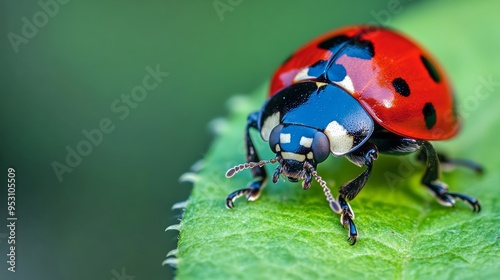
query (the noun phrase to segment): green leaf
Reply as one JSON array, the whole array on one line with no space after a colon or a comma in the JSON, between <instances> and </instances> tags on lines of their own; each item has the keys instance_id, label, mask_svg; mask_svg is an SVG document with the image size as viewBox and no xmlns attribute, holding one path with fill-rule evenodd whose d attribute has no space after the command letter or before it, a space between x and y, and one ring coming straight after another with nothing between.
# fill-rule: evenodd
<instances>
[{"instance_id":1,"label":"green leaf","mask_svg":"<svg viewBox=\"0 0 500 280\"><path fill-rule=\"evenodd\" d=\"M228 193L246 185L251 178L249 171L239 173L230 180L223 175L228 168L244 161L243 134L247 113L259 108L266 96L267 84L248 97L233 98L229 105L232 111L227 121L216 122L219 135L205 158L204 167L196 177L194 188L181 222L177 256L177 278L182 279L355 279L361 278L402 279L496 279L500 273L500 176L497 171L500 166L498 140L500 136L500 62L497 12L500 6L496 1L469 2L465 1L449 3L440 1L408 11L392 24L426 46L440 59L452 79L465 123L461 135L451 141L435 143L437 147L451 156L474 159L485 165L486 173L480 177L467 170L459 169L443 174L443 180L449 184L451 190L470 194L480 199L483 209L481 213L475 215L466 204L458 201L454 208L441 207L419 183L424 169L409 157L396 157L382 156L376 161L372 175L367 185L351 205L356 215L356 224L360 233L358 244L351 247L346 240L348 232L339 224L339 216L330 210L320 187L315 183L307 192L301 189L300 184L287 182L269 183L258 200L251 203L240 197L232 210L225 209L225 199ZM340 185L359 174L363 169L355 167L344 159L333 157L318 167L318 173L325 178L334 193ZM255 133L261 158L272 158L268 147Z\"/></svg>"}]
</instances>

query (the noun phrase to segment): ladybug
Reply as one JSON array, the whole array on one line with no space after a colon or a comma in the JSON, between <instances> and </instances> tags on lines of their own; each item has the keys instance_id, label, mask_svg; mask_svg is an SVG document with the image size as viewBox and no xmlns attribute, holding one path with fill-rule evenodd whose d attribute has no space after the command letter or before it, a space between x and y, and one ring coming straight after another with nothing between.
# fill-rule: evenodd
<instances>
[{"instance_id":1,"label":"ladybug","mask_svg":"<svg viewBox=\"0 0 500 280\"><path fill-rule=\"evenodd\" d=\"M448 191L448 186L440 180L440 163L450 165L461 165L482 173L482 168L476 163L465 160L454 160L437 153L429 141L449 139L458 133L460 125L453 94L447 77L435 59L424 49L406 37L390 29L371 26L349 26L320 36L299 49L279 67L272 78L268 98L260 111L252 113L248 116L245 134L247 163L237 165L226 172L228 179L241 170L250 169L254 179L247 187L233 192L226 197L226 208L232 208L236 199L244 195L250 202L258 198L267 179L265 164L278 163L271 180L276 183L281 175L287 177L290 182L302 181L302 189L308 189L314 179L322 186L331 210L340 215L341 224L348 229L348 240L352 246L357 242L358 232L354 223L354 213L348 201L354 199L366 184L379 153L394 155L404 155L418 151L418 159L426 163L426 170L421 181L443 206L453 206L457 198L469 203L475 213L482 210L477 199L468 195ZM337 198L333 197L326 183L318 174L316 170L318 164L326 160L330 154L336 157L344 156L355 165L367 167L360 175L341 186ZM270 149L277 155L269 160L260 160L250 136L250 128L257 129L263 140L269 142Z\"/></svg>"}]
</instances>

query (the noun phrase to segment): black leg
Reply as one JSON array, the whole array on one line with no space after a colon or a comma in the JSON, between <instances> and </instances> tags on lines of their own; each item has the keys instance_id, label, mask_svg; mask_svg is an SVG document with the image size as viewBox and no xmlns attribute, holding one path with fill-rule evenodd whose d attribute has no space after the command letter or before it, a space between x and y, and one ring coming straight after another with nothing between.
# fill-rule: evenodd
<instances>
[{"instance_id":1,"label":"black leg","mask_svg":"<svg viewBox=\"0 0 500 280\"><path fill-rule=\"evenodd\" d=\"M440 163L441 163L441 166L447 166L451 168L459 166L471 169L473 171L478 174L482 174L484 171L483 167L479 164L478 163L471 160L466 159L454 158L450 158L447 156L443 154L439 153L437 153L438 158ZM427 159L427 156L424 150L421 150L417 157L418 160L425 163Z\"/></svg>"},{"instance_id":2,"label":"black leg","mask_svg":"<svg viewBox=\"0 0 500 280\"><path fill-rule=\"evenodd\" d=\"M381 153L384 153L398 155L402 155L414 152L420 149L420 151L417 157L419 160L425 162L427 168L421 181L435 196L440 204L447 206L453 206L455 202L455 197L463 200L470 204L474 212L479 212L481 208L478 200L468 195L458 193L448 192L448 186L443 182L439 181L440 175L440 160L443 159L444 163L448 163L456 165L460 165L472 168L478 172L482 172L482 168L478 164L466 161L451 160L443 155L439 155L434 149L430 142L426 141L407 138L400 138L388 133L379 135L380 138L370 140L375 143Z\"/></svg>"},{"instance_id":3,"label":"black leg","mask_svg":"<svg viewBox=\"0 0 500 280\"><path fill-rule=\"evenodd\" d=\"M353 221L354 219L354 214L350 206L346 201L354 199L364 186L369 178L372 169L373 161L377 159L378 155L377 147L371 143L367 143L352 153L345 156L350 160L350 161L359 166L366 165L367 169L354 179L346 183L340 188L338 200L341 208L341 217L340 219L343 226L348 228L349 231L348 236L348 240L353 246L357 241L357 237L358 233L355 225Z\"/></svg>"},{"instance_id":4,"label":"black leg","mask_svg":"<svg viewBox=\"0 0 500 280\"><path fill-rule=\"evenodd\" d=\"M448 192L448 186L444 183L439 180L440 173L439 164L439 160L438 155L431 144L427 141L418 141L421 142L422 151L425 153L426 165L427 169L422 179L422 184L426 185L435 196L440 204L447 206L454 206L455 200L453 199L458 198L470 204L474 212L479 212L481 209L480 205L477 199L468 195L457 193Z\"/></svg>"},{"instance_id":5,"label":"black leg","mask_svg":"<svg viewBox=\"0 0 500 280\"><path fill-rule=\"evenodd\" d=\"M253 201L258 198L265 183L267 178L267 174L264 167L258 165L250 169L254 180L248 184L246 188L240 189L233 192L228 195L226 199L226 207L230 209L234 207L234 201L238 198L242 196L246 196L248 201ZM247 162L259 162L260 160L254 145L250 136L250 128L254 128L257 129L258 121L258 112L254 112L248 116L246 129L245 132L246 154Z\"/></svg>"}]
</instances>

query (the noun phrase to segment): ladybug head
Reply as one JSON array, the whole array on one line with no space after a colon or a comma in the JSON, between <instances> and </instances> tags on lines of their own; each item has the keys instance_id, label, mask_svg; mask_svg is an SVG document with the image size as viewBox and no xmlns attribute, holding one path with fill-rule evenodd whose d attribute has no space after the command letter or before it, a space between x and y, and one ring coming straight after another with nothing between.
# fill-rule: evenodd
<instances>
[{"instance_id":1,"label":"ladybug head","mask_svg":"<svg viewBox=\"0 0 500 280\"><path fill-rule=\"evenodd\" d=\"M285 175L292 183L303 179L302 186L305 190L309 188L313 177L322 185L327 185L318 175L315 169L318 163L322 162L327 159L330 153L330 143L327 137L323 132L313 128L300 125L294 125L290 124L286 125L280 124L271 131L269 139L270 148L277 155L274 159L257 162L250 162L238 165L228 170L225 177L231 177L236 173L244 169L262 166L268 163L280 163L273 175L273 182L276 183L281 175Z\"/></svg>"},{"instance_id":2,"label":"ladybug head","mask_svg":"<svg viewBox=\"0 0 500 280\"><path fill-rule=\"evenodd\" d=\"M307 161L315 167L319 163L324 161L330 155L330 143L326 135L317 129L300 125L286 125L280 124L271 131L269 139L269 143L271 150L283 159L287 161L294 161L298 163L303 163Z\"/></svg>"},{"instance_id":3,"label":"ladybug head","mask_svg":"<svg viewBox=\"0 0 500 280\"><path fill-rule=\"evenodd\" d=\"M300 179L303 179L303 188L310 188L312 170L316 168L317 164L327 159L330 153L330 143L327 137L323 132L313 128L300 125L286 125L280 124L271 131L269 139L269 143L271 150L275 153L280 165L277 167L273 176L273 182L277 182L280 174L284 175L292 182L296 182Z\"/></svg>"}]
</instances>

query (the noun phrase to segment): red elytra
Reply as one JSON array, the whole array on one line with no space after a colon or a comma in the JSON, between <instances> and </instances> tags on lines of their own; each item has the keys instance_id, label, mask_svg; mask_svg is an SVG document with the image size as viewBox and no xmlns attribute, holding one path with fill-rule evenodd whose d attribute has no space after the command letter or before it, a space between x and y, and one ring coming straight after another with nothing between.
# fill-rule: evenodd
<instances>
[{"instance_id":1,"label":"red elytra","mask_svg":"<svg viewBox=\"0 0 500 280\"><path fill-rule=\"evenodd\" d=\"M368 26L351 26L327 33L313 40L299 49L276 70L271 82L269 97L295 83L307 80L335 83L341 86L360 102L376 123L396 134L407 137L426 140L442 140L450 138L459 132L460 122L455 109L453 93L445 73L429 52L414 42L393 30ZM331 81L327 76L328 68L335 64L343 66L345 74L350 81ZM355 51L359 53L360 45L365 53L358 57L347 55L354 47L353 43L359 45ZM321 61L325 61L323 71L310 71L311 67ZM330 48L319 47L321 45L335 46Z\"/></svg>"}]
</instances>

